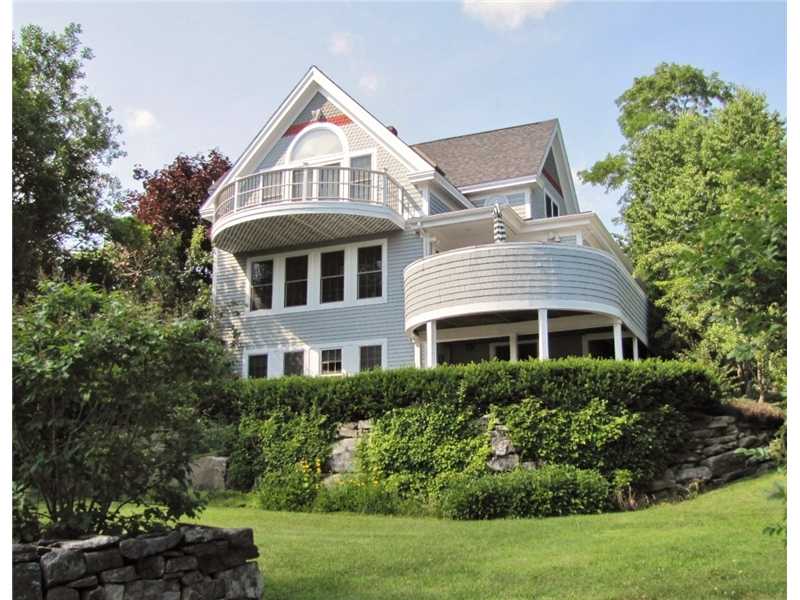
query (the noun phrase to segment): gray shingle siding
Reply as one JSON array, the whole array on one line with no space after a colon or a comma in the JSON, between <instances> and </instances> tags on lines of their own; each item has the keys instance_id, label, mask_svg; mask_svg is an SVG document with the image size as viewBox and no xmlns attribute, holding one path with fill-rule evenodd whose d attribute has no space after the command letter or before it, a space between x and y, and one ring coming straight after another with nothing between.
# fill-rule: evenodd
<instances>
[{"instance_id":1,"label":"gray shingle siding","mask_svg":"<svg viewBox=\"0 0 800 600\"><path fill-rule=\"evenodd\" d=\"M429 193L429 214L432 215L446 213L451 211L450 207L446 203L433 193Z\"/></svg>"},{"instance_id":2,"label":"gray shingle siding","mask_svg":"<svg viewBox=\"0 0 800 600\"><path fill-rule=\"evenodd\" d=\"M481 303L487 306L516 301L551 308L570 308L570 303L590 303L618 310L626 324L637 329L640 336L645 337L647 329L647 301L614 258L584 246L571 246L566 244L508 243L447 252L410 265L405 274L406 318L410 322L431 311L457 308L460 304L467 308Z\"/></svg>"},{"instance_id":3,"label":"gray shingle siding","mask_svg":"<svg viewBox=\"0 0 800 600\"><path fill-rule=\"evenodd\" d=\"M270 315L248 314L247 297L248 280L246 275L247 255L235 256L217 249L214 268L215 301L222 314L223 335L229 343L238 337L236 350L237 366L241 365L243 352L249 348L297 345L317 346L378 338L385 338L387 342L386 364L390 368L414 365L413 346L404 332L403 268L422 256L422 241L414 232L399 232L373 239L387 239L387 303L321 309ZM343 240L335 245L366 239Z\"/></svg>"}]
</instances>

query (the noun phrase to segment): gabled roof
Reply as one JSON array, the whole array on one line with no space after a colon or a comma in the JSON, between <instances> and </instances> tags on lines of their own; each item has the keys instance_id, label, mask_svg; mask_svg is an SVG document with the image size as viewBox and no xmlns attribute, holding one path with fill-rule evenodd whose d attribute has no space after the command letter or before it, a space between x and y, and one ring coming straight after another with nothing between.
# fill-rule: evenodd
<instances>
[{"instance_id":1,"label":"gabled roof","mask_svg":"<svg viewBox=\"0 0 800 600\"><path fill-rule=\"evenodd\" d=\"M455 186L462 187L487 182L539 174L543 165L558 125L557 119L543 121L415 144L411 146L427 159L434 161L436 165Z\"/></svg>"},{"instance_id":2,"label":"gabled roof","mask_svg":"<svg viewBox=\"0 0 800 600\"><path fill-rule=\"evenodd\" d=\"M423 172L432 168L428 161L412 149L329 78L317 66L312 66L256 135L228 172L210 190L209 196L200 208L201 215L205 218L210 218L213 213L213 201L219 190L229 182L253 169L265 154L284 133L297 115L318 91L356 122L376 139L383 143L384 147L409 168L410 172Z\"/></svg>"}]
</instances>

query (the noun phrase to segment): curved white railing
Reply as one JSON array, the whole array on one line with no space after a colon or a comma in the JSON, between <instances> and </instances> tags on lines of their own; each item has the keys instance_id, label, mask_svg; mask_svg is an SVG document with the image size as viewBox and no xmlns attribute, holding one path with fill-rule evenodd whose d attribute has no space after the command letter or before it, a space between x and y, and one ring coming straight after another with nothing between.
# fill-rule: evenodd
<instances>
[{"instance_id":1,"label":"curved white railing","mask_svg":"<svg viewBox=\"0 0 800 600\"><path fill-rule=\"evenodd\" d=\"M295 202L324 201L353 202L386 206L405 218L421 215L420 208L407 191L385 172L334 166L318 166L264 171L236 179L221 189L215 202L215 221L237 212L255 207Z\"/></svg>"}]
</instances>

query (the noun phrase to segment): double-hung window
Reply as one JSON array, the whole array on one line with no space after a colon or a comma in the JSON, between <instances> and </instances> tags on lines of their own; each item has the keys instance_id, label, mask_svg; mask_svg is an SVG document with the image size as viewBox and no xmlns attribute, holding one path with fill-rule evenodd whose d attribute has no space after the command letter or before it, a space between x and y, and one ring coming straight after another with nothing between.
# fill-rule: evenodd
<instances>
[{"instance_id":1,"label":"double-hung window","mask_svg":"<svg viewBox=\"0 0 800 600\"><path fill-rule=\"evenodd\" d=\"M273 260L264 260L251 263L250 310L268 310L272 308L273 276Z\"/></svg>"},{"instance_id":2,"label":"double-hung window","mask_svg":"<svg viewBox=\"0 0 800 600\"><path fill-rule=\"evenodd\" d=\"M374 298L382 297L383 266L382 246L358 247L357 270L357 299Z\"/></svg>"},{"instance_id":3,"label":"double-hung window","mask_svg":"<svg viewBox=\"0 0 800 600\"><path fill-rule=\"evenodd\" d=\"M372 345L370 346L361 346L359 349L360 355L359 372L367 371L375 369L380 369L382 366L382 345Z\"/></svg>"},{"instance_id":4,"label":"double-hung window","mask_svg":"<svg viewBox=\"0 0 800 600\"><path fill-rule=\"evenodd\" d=\"M320 268L320 303L340 302L344 300L345 274L344 276L345 264L345 253L344 250L321 253Z\"/></svg>"},{"instance_id":5,"label":"double-hung window","mask_svg":"<svg viewBox=\"0 0 800 600\"><path fill-rule=\"evenodd\" d=\"M557 203L547 194L545 194L545 201L546 217L559 217L559 207Z\"/></svg>"},{"instance_id":6,"label":"double-hung window","mask_svg":"<svg viewBox=\"0 0 800 600\"><path fill-rule=\"evenodd\" d=\"M371 171L371 155L364 156L352 158L350 162L351 169L350 174L350 199L356 201L370 201Z\"/></svg>"},{"instance_id":7,"label":"double-hung window","mask_svg":"<svg viewBox=\"0 0 800 600\"><path fill-rule=\"evenodd\" d=\"M342 348L330 349L322 350L320 354L320 373L324 375L342 374Z\"/></svg>"},{"instance_id":8,"label":"double-hung window","mask_svg":"<svg viewBox=\"0 0 800 600\"><path fill-rule=\"evenodd\" d=\"M308 287L308 254L299 256L287 257L285 261L285 297L284 304L286 307L299 306L307 305Z\"/></svg>"},{"instance_id":9,"label":"double-hung window","mask_svg":"<svg viewBox=\"0 0 800 600\"><path fill-rule=\"evenodd\" d=\"M304 375L304 364L305 354L303 350L297 351L285 352L283 355L283 373L285 376L296 375Z\"/></svg>"},{"instance_id":10,"label":"double-hung window","mask_svg":"<svg viewBox=\"0 0 800 600\"><path fill-rule=\"evenodd\" d=\"M266 378L268 374L268 354L259 354L257 355L250 355L248 358L248 378Z\"/></svg>"}]
</instances>

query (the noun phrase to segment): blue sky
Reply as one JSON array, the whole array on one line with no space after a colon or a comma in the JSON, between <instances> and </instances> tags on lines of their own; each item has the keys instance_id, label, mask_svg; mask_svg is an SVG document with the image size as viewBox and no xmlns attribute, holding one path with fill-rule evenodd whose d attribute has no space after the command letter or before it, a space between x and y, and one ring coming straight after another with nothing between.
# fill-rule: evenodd
<instances>
[{"instance_id":1,"label":"blue sky","mask_svg":"<svg viewBox=\"0 0 800 600\"><path fill-rule=\"evenodd\" d=\"M136 163L152 170L170 161L176 154L204 152L216 147L234 159L311 64L316 64L383 122L395 125L408 143L559 117L573 171L583 169L621 144L614 101L638 75L647 74L661 61L689 63L766 94L773 109L786 115L786 8L784 3L737 3L567 2L560 0L546 4L400 3L104 3L16 3L13 8L15 30L27 22L58 30L72 20L84 26L83 40L96 54L86 70L89 89L103 104L113 106L115 119L125 128L123 138L128 155L114 163L113 170L125 186L134 187L131 171ZM617 212L616 195L576 183L582 209L597 211L610 229Z\"/></svg>"}]
</instances>

